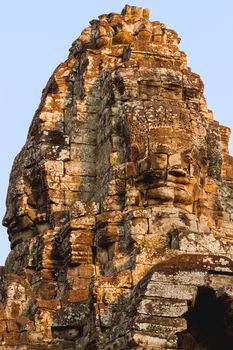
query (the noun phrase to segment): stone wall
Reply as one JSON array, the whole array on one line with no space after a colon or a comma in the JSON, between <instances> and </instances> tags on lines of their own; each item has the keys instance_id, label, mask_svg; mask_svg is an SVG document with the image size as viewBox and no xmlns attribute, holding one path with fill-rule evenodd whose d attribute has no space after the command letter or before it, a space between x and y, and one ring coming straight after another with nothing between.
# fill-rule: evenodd
<instances>
[{"instance_id":1,"label":"stone wall","mask_svg":"<svg viewBox=\"0 0 233 350\"><path fill-rule=\"evenodd\" d=\"M25 145L13 164L7 200L7 210L3 222L8 228L11 250L5 266L1 268L0 291L0 349L8 350L65 349L97 349L101 350L126 349L202 349L229 350L233 348L232 303L233 293L233 184L232 169L233 159L228 153L229 129L213 120L213 113L208 109L203 93L204 87L200 77L187 66L186 55L177 48L180 40L175 31L166 28L163 23L149 21L149 10L127 5L121 14L111 13L91 22L71 47L69 58L57 68L43 91L40 105L34 116Z\"/></svg>"}]
</instances>

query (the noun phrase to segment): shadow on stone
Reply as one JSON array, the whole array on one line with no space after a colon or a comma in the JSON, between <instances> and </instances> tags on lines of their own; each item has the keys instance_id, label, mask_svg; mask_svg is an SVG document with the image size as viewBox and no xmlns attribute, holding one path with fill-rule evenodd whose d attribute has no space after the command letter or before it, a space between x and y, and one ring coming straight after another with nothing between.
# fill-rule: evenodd
<instances>
[{"instance_id":1,"label":"shadow on stone","mask_svg":"<svg viewBox=\"0 0 233 350\"><path fill-rule=\"evenodd\" d=\"M178 337L179 339L179 348L187 350L229 350L233 349L233 316L231 307L232 305L232 299L224 293L224 294L218 297L212 288L204 287L199 287L198 289L196 301L193 307L191 307L185 316L187 323L187 331L180 333Z\"/></svg>"}]
</instances>

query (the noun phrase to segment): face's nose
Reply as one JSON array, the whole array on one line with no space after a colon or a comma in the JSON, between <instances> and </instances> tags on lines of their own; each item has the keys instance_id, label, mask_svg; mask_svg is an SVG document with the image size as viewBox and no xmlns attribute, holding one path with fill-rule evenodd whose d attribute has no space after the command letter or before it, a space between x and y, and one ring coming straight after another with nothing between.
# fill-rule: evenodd
<instances>
[{"instance_id":1,"label":"face's nose","mask_svg":"<svg viewBox=\"0 0 233 350\"><path fill-rule=\"evenodd\" d=\"M9 227L11 222L12 222L12 214L11 216L9 210L7 210L3 218L2 222L3 226L8 227Z\"/></svg>"},{"instance_id":2,"label":"face's nose","mask_svg":"<svg viewBox=\"0 0 233 350\"><path fill-rule=\"evenodd\" d=\"M9 221L9 217L8 219L7 215L6 213L2 221L2 225L6 227L8 227Z\"/></svg>"}]
</instances>

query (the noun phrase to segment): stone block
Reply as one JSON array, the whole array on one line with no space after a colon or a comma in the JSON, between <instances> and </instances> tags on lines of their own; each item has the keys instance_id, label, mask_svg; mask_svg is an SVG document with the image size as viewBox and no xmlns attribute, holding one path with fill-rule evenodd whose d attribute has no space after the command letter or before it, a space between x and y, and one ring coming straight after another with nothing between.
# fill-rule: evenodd
<instances>
[{"instance_id":1,"label":"stone block","mask_svg":"<svg viewBox=\"0 0 233 350\"><path fill-rule=\"evenodd\" d=\"M187 285L176 285L176 284L153 282L152 281L148 284L147 289L145 295L149 297L155 297L172 298L182 300L195 300L197 289L198 288L193 286Z\"/></svg>"},{"instance_id":2,"label":"stone block","mask_svg":"<svg viewBox=\"0 0 233 350\"><path fill-rule=\"evenodd\" d=\"M153 281L159 283L170 283L180 285L185 285L192 286L190 285L198 286L202 286L206 284L207 280L207 275L205 272L201 271L178 271L172 274L171 274L160 272L155 272L151 277L151 281Z\"/></svg>"},{"instance_id":3,"label":"stone block","mask_svg":"<svg viewBox=\"0 0 233 350\"><path fill-rule=\"evenodd\" d=\"M163 316L168 317L179 317L185 314L188 310L187 302L183 300L175 299L168 299L156 297L153 297L149 299L143 299L140 303L138 310L138 312L147 315Z\"/></svg>"},{"instance_id":4,"label":"stone block","mask_svg":"<svg viewBox=\"0 0 233 350\"><path fill-rule=\"evenodd\" d=\"M187 323L185 319L179 318L173 318L161 317L139 314L141 315L137 316L134 324L136 329L147 334L149 334L166 339L170 337L175 335L178 332L180 332L187 329Z\"/></svg>"}]
</instances>

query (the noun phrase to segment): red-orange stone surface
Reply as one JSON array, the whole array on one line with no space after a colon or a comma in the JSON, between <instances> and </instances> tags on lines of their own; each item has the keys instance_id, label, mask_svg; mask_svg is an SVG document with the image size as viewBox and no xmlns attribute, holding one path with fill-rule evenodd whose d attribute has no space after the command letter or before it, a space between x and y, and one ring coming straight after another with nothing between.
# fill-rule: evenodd
<instances>
[{"instance_id":1,"label":"red-orange stone surface","mask_svg":"<svg viewBox=\"0 0 233 350\"><path fill-rule=\"evenodd\" d=\"M202 79L187 66L186 55L177 48L180 40L175 31L167 29L163 23L149 21L149 10L127 5L121 14L101 15L98 20L93 20L73 44L68 59L57 68L43 91L41 103L33 119L26 143L13 165L7 199L7 210L3 222L7 226L12 248L4 267L0 269L0 349L9 350L65 349L88 350L158 349L211 350L233 350L233 222L233 159L228 153L229 129L215 121L204 100Z\"/></svg>"}]
</instances>

